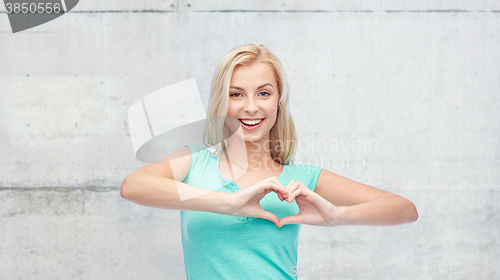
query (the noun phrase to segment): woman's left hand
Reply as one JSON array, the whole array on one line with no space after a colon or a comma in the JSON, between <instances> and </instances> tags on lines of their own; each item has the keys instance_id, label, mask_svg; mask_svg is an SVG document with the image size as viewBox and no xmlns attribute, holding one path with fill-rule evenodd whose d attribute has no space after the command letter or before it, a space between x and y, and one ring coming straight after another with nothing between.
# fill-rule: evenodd
<instances>
[{"instance_id":1,"label":"woman's left hand","mask_svg":"<svg viewBox=\"0 0 500 280\"><path fill-rule=\"evenodd\" d=\"M283 225L290 224L306 224L318 226L325 226L329 227L334 226L334 222L337 217L338 213L337 207L310 189L299 181L291 180L285 188L288 193L287 197L281 197L290 203L295 200L299 208L299 213L294 216L290 216L282 218L279 223L280 229Z\"/></svg>"}]
</instances>

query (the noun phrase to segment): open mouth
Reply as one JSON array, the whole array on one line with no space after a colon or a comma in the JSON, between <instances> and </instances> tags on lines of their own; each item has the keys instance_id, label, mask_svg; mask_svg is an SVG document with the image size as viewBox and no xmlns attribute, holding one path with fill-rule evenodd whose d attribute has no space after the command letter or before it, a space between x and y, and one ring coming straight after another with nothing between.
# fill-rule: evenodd
<instances>
[{"instance_id":1,"label":"open mouth","mask_svg":"<svg viewBox=\"0 0 500 280\"><path fill-rule=\"evenodd\" d=\"M257 127L263 122L264 118L262 119L239 119L239 120L243 125L246 128L255 128Z\"/></svg>"}]
</instances>

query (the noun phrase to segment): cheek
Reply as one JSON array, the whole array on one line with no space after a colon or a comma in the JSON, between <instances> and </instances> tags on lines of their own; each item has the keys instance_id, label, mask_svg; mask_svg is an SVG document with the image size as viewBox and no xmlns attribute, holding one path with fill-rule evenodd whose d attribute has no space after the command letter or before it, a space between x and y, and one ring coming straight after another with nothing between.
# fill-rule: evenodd
<instances>
[{"instance_id":1,"label":"cheek","mask_svg":"<svg viewBox=\"0 0 500 280\"><path fill-rule=\"evenodd\" d=\"M227 116L235 116L235 115L238 110L235 105L230 102L228 105Z\"/></svg>"},{"instance_id":2,"label":"cheek","mask_svg":"<svg viewBox=\"0 0 500 280\"><path fill-rule=\"evenodd\" d=\"M277 116L278 111L277 110L277 104L268 104L270 105L266 105L265 108L261 108L266 112L266 116L269 118L275 118L273 117Z\"/></svg>"}]
</instances>

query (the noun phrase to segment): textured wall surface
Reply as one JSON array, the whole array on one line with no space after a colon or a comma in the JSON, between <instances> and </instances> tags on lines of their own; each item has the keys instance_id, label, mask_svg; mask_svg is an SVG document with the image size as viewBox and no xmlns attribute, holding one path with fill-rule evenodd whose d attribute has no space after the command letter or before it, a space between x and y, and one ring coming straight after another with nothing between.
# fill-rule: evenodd
<instances>
[{"instance_id":1,"label":"textured wall surface","mask_svg":"<svg viewBox=\"0 0 500 280\"><path fill-rule=\"evenodd\" d=\"M500 5L498 1L347 1L178 1L104 1L88 0L80 2L72 12L40 26L13 35L3 5L0 17L0 279L185 279L178 211L148 208L127 202L120 197L119 187L124 177L143 164L134 158L127 122L127 110L136 100L160 88L191 78L196 79L206 109L211 78L217 62L231 48L246 43L262 43L278 56L286 69L291 89L291 108L300 142L296 160L317 165L348 178L400 194L412 200L420 211L417 223L395 227L350 227L328 228L304 226L301 234L298 269L299 279L498 279L500 250L500 70Z\"/></svg>"}]
</instances>

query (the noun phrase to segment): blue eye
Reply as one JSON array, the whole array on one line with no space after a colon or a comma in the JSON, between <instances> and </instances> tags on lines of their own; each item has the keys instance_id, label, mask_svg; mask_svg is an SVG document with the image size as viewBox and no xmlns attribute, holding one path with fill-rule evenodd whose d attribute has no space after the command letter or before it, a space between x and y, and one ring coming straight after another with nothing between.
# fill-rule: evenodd
<instances>
[{"instance_id":1,"label":"blue eye","mask_svg":"<svg viewBox=\"0 0 500 280\"><path fill-rule=\"evenodd\" d=\"M267 94L262 96L268 96L271 94L269 93L264 91L259 93L260 94Z\"/></svg>"},{"instance_id":2,"label":"blue eye","mask_svg":"<svg viewBox=\"0 0 500 280\"><path fill-rule=\"evenodd\" d=\"M235 95L240 95L241 97L241 94L237 92L232 94L229 96L234 97L240 97Z\"/></svg>"}]
</instances>

